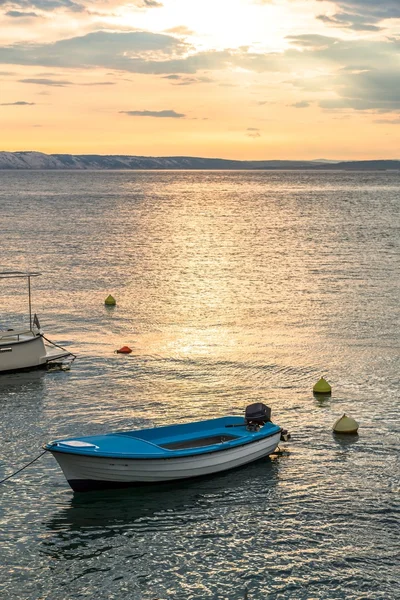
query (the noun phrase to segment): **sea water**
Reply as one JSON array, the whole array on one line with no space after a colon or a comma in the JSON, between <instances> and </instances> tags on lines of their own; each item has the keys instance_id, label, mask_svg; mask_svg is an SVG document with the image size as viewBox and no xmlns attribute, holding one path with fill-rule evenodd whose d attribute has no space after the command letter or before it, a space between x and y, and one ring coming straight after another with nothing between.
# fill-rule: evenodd
<instances>
[{"instance_id":1,"label":"sea water","mask_svg":"<svg viewBox=\"0 0 400 600\"><path fill-rule=\"evenodd\" d=\"M70 371L38 372L0 376L0 478L6 477L38 456L48 440L244 413L246 405L260 401L272 407L272 420L292 432L292 441L281 445L283 454L219 476L164 487L73 494L53 457L47 454L0 487L0 596L7 599L190 600L200 599L297 600L394 600L400 597L399 566L399 228L400 172L62 172L0 172L0 270L37 270L43 275L32 280L32 309L38 316L46 336L78 355ZM25 280L0 280L0 328L29 323ZM336 437L331 426L344 412L360 423L359 436ZM332 396L314 397L311 388L322 375L332 384ZM123 344L133 348L129 356L114 353ZM117 299L115 308L103 305L109 293Z\"/></svg>"}]
</instances>

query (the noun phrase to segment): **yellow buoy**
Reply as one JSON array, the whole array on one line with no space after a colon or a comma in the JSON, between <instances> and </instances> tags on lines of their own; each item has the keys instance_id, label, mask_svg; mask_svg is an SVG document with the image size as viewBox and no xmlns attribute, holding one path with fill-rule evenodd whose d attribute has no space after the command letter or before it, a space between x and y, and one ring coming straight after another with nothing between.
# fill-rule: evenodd
<instances>
[{"instance_id":1,"label":"yellow buoy","mask_svg":"<svg viewBox=\"0 0 400 600\"><path fill-rule=\"evenodd\" d=\"M334 424L333 431L337 433L349 434L353 434L357 433L359 425L355 420L351 418L346 416L346 414L342 414L344 415L338 419Z\"/></svg>"},{"instance_id":2,"label":"yellow buoy","mask_svg":"<svg viewBox=\"0 0 400 600\"><path fill-rule=\"evenodd\" d=\"M114 306L116 305L116 301L114 297L111 295L109 295L105 300L105 305L110 306Z\"/></svg>"},{"instance_id":3,"label":"yellow buoy","mask_svg":"<svg viewBox=\"0 0 400 600\"><path fill-rule=\"evenodd\" d=\"M314 386L313 388L313 392L315 393L330 394L331 392L331 387L327 381L322 377Z\"/></svg>"}]
</instances>

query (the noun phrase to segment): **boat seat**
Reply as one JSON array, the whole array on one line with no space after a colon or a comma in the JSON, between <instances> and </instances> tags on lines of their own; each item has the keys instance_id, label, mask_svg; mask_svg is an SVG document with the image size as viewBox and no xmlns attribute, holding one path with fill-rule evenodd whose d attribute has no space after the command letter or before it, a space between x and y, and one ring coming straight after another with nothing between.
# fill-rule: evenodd
<instances>
[{"instance_id":1,"label":"boat seat","mask_svg":"<svg viewBox=\"0 0 400 600\"><path fill-rule=\"evenodd\" d=\"M220 435L215 435L199 438L178 441L166 443L159 443L160 446L166 449L173 450L195 448L208 446L217 444L221 444L225 442L230 441L237 438L237 436L225 433Z\"/></svg>"},{"instance_id":2,"label":"boat seat","mask_svg":"<svg viewBox=\"0 0 400 600\"><path fill-rule=\"evenodd\" d=\"M235 439L241 436L230 433L224 427L213 431L195 432L190 432L186 434L173 435L162 437L164 438L153 439L152 442L164 448L173 449L197 447L212 445Z\"/></svg>"}]
</instances>

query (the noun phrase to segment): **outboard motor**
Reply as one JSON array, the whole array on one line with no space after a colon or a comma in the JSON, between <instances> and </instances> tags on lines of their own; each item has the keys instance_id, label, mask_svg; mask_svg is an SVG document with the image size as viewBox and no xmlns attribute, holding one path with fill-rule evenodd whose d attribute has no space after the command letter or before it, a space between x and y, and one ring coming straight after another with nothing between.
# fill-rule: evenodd
<instances>
[{"instance_id":1,"label":"outboard motor","mask_svg":"<svg viewBox=\"0 0 400 600\"><path fill-rule=\"evenodd\" d=\"M246 407L245 414L245 419L246 425L248 430L252 431L256 431L267 422L270 421L271 415L271 409L266 405L262 403L255 403Z\"/></svg>"}]
</instances>

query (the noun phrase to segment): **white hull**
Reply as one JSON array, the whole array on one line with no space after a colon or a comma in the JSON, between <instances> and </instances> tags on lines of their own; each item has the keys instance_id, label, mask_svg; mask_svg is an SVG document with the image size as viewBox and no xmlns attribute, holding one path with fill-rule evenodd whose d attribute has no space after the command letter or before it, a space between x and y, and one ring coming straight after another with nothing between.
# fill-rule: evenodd
<instances>
[{"instance_id":1,"label":"white hull","mask_svg":"<svg viewBox=\"0 0 400 600\"><path fill-rule=\"evenodd\" d=\"M0 337L0 373L31 369L44 368L51 361L61 360L69 356L69 352L55 348L51 348L45 345L41 335L28 331L23 332L12 331L8 332L1 332Z\"/></svg>"},{"instance_id":2,"label":"white hull","mask_svg":"<svg viewBox=\"0 0 400 600\"><path fill-rule=\"evenodd\" d=\"M27 370L45 368L50 362L59 361L67 357L76 357L47 339L51 346L45 345L43 336L40 329L40 324L36 314L32 319L31 298L31 278L39 276L41 274L36 272L6 271L0 273L0 280L7 280L15 278L27 279L28 285L29 321L29 329L21 330L9 329L6 331L0 331L0 375L4 373Z\"/></svg>"},{"instance_id":3,"label":"white hull","mask_svg":"<svg viewBox=\"0 0 400 600\"><path fill-rule=\"evenodd\" d=\"M239 467L269 455L275 450L280 440L280 431L273 435L261 440L224 450L190 456L160 459L129 459L85 456L76 454L57 452L53 453L71 487L77 491L81 491L103 487L118 487L137 484L166 482L208 475Z\"/></svg>"}]
</instances>

